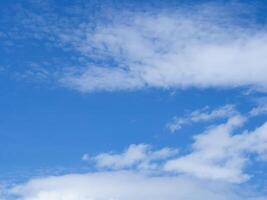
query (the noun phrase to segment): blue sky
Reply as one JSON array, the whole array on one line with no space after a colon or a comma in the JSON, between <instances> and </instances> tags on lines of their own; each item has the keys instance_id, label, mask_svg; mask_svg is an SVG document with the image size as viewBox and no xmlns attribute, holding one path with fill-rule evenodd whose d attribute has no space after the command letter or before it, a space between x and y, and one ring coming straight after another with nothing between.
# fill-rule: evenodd
<instances>
[{"instance_id":1,"label":"blue sky","mask_svg":"<svg viewBox=\"0 0 267 200\"><path fill-rule=\"evenodd\" d=\"M267 200L266 184L267 138L266 116L267 112L267 63L266 59L267 47L267 4L263 1L129 1L71 1L35 0L17 1L0 1L0 4L0 151L0 198L5 199L38 200L48 199L55 200L111 200L153 199L158 200L191 199L238 200L242 199L257 200Z\"/></svg>"}]
</instances>

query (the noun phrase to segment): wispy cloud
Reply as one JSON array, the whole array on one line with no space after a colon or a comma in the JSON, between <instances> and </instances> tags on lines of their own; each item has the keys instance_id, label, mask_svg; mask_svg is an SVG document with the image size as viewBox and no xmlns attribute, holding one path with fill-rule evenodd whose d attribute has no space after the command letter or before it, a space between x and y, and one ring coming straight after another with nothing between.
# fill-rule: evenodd
<instances>
[{"instance_id":1,"label":"wispy cloud","mask_svg":"<svg viewBox=\"0 0 267 200\"><path fill-rule=\"evenodd\" d=\"M190 152L180 152L176 149L167 147L158 149L146 144L133 144L120 153L101 153L94 156L87 154L82 155L83 160L93 162L96 168L95 172L84 174L68 174L63 176L47 177L37 179L33 179L26 183L21 184L9 189L5 189L4 192L10 195L16 195L25 200L40 200L47 199L56 200L63 198L67 200L100 199L106 200L109 199L145 199L149 198L162 200L169 199L186 199L184 198L199 200L210 198L215 200L234 199L238 200L245 199L254 200L263 199L266 197L257 197L256 194L250 193L252 197L238 189L240 184L248 181L253 174L245 169L249 163L253 163L256 157L257 162L266 162L267 146L267 124L265 123L251 131L247 131L244 127L246 121L250 119L250 114L244 116L234 109L233 114L229 115L227 121L223 123L210 126L203 132L192 137L194 141L190 146ZM221 107L222 112L227 110L232 112L233 106L226 107ZM200 119L206 119L210 117L200 117Z\"/></svg>"},{"instance_id":2,"label":"wispy cloud","mask_svg":"<svg viewBox=\"0 0 267 200\"><path fill-rule=\"evenodd\" d=\"M98 168L107 168L115 170L126 169L136 170L140 171L156 169L158 173L165 173L167 172L180 173L203 179L216 180L237 183L248 181L251 176L244 171L247 165L251 159L251 155L258 158L258 160L265 161L263 158L267 156L267 138L265 133L267 130L267 123L263 124L255 130L248 132L246 129L242 128L247 120L250 119L250 114L243 116L231 106L228 105L220 108L207 115L197 115L196 119L212 119L215 117L226 117L227 121L223 123L210 126L203 132L193 137L194 141L191 147L192 151L183 155L177 155L178 150L166 148L152 151L148 145L132 145L121 154L112 154L108 153L100 154L89 159L95 161ZM157 161L161 161L159 166ZM141 167L146 166L145 169Z\"/></svg>"},{"instance_id":3,"label":"wispy cloud","mask_svg":"<svg viewBox=\"0 0 267 200\"><path fill-rule=\"evenodd\" d=\"M203 108L203 109L196 110L190 113L185 116L181 117L174 117L173 120L166 125L168 129L172 132L174 132L182 128L183 126L193 124L191 123L205 122L214 120L222 118L229 118L229 117L237 114L238 113L234 106L232 105L226 105L213 110L212 110L208 107Z\"/></svg>"},{"instance_id":4,"label":"wispy cloud","mask_svg":"<svg viewBox=\"0 0 267 200\"><path fill-rule=\"evenodd\" d=\"M178 149L174 149L166 147L166 148L161 149L157 150L153 150L151 146L150 145L142 144L137 144L139 145L131 144L122 154L103 153L91 158L85 155L83 156L84 160L91 160L96 162L96 166L100 168L121 169L131 169L133 168L141 170L157 170L159 166L158 167L159 162L175 156L178 152Z\"/></svg>"},{"instance_id":5,"label":"wispy cloud","mask_svg":"<svg viewBox=\"0 0 267 200\"><path fill-rule=\"evenodd\" d=\"M267 88L267 81L266 77L267 65L266 55L267 49L267 32L266 27L259 25L252 26L248 25L249 19L239 19L238 12L228 11L228 6L222 7L209 4L196 7L184 7L175 11L171 9L157 12L126 12L114 14L107 20L90 20L86 18L81 21L51 14L41 16L33 13L25 12L28 19L24 17L21 22L26 31L20 35L16 32L16 37L21 39L30 38L49 41L50 45L68 53L63 59L74 61L71 66L65 66L63 61L61 67L45 70L39 65L31 66L24 77L37 77L44 80L53 74L59 83L66 87L83 92L127 90L134 90L147 88L178 89L190 87L201 88L229 88L240 87ZM33 178L25 183L18 184L9 188L0 188L0 198L7 199L5 195L13 195L22 200L143 200L147 199L160 200L175 200L180 199L201 200L205 199L220 200L266 200L267 198L249 192L244 194L244 189L239 188L254 175L245 168L257 158L257 162L266 162L267 146L267 123L263 123L253 130L246 130L244 125L250 118L267 112L265 105L252 109L248 114L242 115L233 105L227 105L211 110L209 107L191 112L183 117L176 117L166 126L173 132L187 125L202 122L209 122L209 126L203 131L194 136L186 151L179 152L177 148L162 147L158 149L146 144L132 144L121 152L110 152L100 153L94 156L89 153L82 156L83 161L93 161L92 169L97 170L84 174L70 174L38 178ZM217 119L225 119L225 122L213 123Z\"/></svg>"},{"instance_id":6,"label":"wispy cloud","mask_svg":"<svg viewBox=\"0 0 267 200\"><path fill-rule=\"evenodd\" d=\"M265 28L261 27L251 28L240 25L234 20L234 16L229 16L226 21L220 21L216 15L212 12L208 14L209 18L200 11L194 13L189 9L174 13L163 13L153 14L135 13L129 16L125 19L115 20L108 24L98 24L94 30L84 28L75 32L81 33L83 30L82 36L72 38L73 35L62 34L62 40L71 44L75 50L79 52L85 57L89 57L95 60L101 60L101 64L89 64L82 72L78 71L72 74L67 75L61 79L62 83L70 87L86 92L97 90L113 90L138 89L146 87L167 88L174 88L195 87L199 88L214 87L231 87L245 86L266 87L266 79L262 72L266 70L266 61L265 57L267 36Z\"/></svg>"},{"instance_id":7,"label":"wispy cloud","mask_svg":"<svg viewBox=\"0 0 267 200\"><path fill-rule=\"evenodd\" d=\"M256 107L254 108L244 116L239 113L232 105L227 105L211 111L207 112L205 108L200 110L194 111L184 118L176 118L173 122L167 125L172 132L180 128L185 124L189 124L195 122L207 121L222 118L228 119L225 123L219 124L212 124L212 126L202 133L194 137L195 142L192 145L192 151L191 153L167 162L165 166L165 170L170 171L175 171L179 173L183 173L190 174L197 177L203 178L223 180L233 182L243 182L251 177L243 171L250 159L249 155L257 156L260 159L266 156L267 152L267 137L266 133L267 129L266 123L253 131L249 132L245 130L240 134L237 134L237 128L243 127L244 123L253 117L266 112L265 106Z\"/></svg>"},{"instance_id":8,"label":"wispy cloud","mask_svg":"<svg viewBox=\"0 0 267 200\"><path fill-rule=\"evenodd\" d=\"M177 154L179 150L167 148L152 151L150 146L144 144L136 145L132 145L122 153L118 154L106 153L102 153L92 158L84 156L86 160L90 160L95 161L97 168L118 170L127 169L142 171L152 171L156 169L158 173L164 173L169 172L188 175L202 179L216 180L234 183L240 183L249 180L250 174L246 173L245 169L250 160L252 155L260 160L266 156L267 152L267 134L266 136L267 127L266 123L254 130L249 132L243 128L245 124L250 118L252 114L242 115L231 105L227 105L207 113L195 112L189 116L193 116L193 121L210 120L220 117L227 118L226 122L217 124L212 123L204 132L200 133L193 137L194 141L191 147L192 151L186 154L181 155Z\"/></svg>"},{"instance_id":9,"label":"wispy cloud","mask_svg":"<svg viewBox=\"0 0 267 200\"><path fill-rule=\"evenodd\" d=\"M238 128L242 128L248 118L239 114L228 117L227 122L214 125L208 128L203 132L193 137L194 143L191 145L192 151L183 155L178 155L176 149L165 148L152 151L148 145L141 144L139 145L132 145L121 154L103 153L89 159L95 162L97 169L110 169L114 170L129 169L144 172L144 171L151 172L155 170L159 173L164 173L169 172L188 175L202 179L215 180L234 183L240 183L249 180L250 175L245 172L245 168L250 160L250 156L258 157L259 160L267 155L267 138L266 134L267 128L267 124L264 124L253 131L249 132L245 130L241 130L241 133L237 133ZM88 160L88 155L84 157Z\"/></svg>"},{"instance_id":10,"label":"wispy cloud","mask_svg":"<svg viewBox=\"0 0 267 200\"><path fill-rule=\"evenodd\" d=\"M258 107L254 108L250 111L250 115L252 116L256 116L264 114L267 114L267 104L262 104L264 105L259 105Z\"/></svg>"},{"instance_id":11,"label":"wispy cloud","mask_svg":"<svg viewBox=\"0 0 267 200\"><path fill-rule=\"evenodd\" d=\"M94 15L89 17L83 9L78 9L79 17L85 19L79 22L75 17L59 16L52 12L41 15L24 10L22 11L23 15L19 17L19 21L22 25L24 32L18 36L30 37L48 42L50 47L54 46L69 54L61 61L68 66L62 65L55 79L63 85L83 92L125 90L135 90L149 87L160 88L179 88L194 87L198 88L219 87L247 87L266 88L267 82L264 73L267 65L265 57L267 49L267 31L265 26L255 23L251 23L251 17L246 13L246 17L240 17L248 7L243 8L241 4L218 5L214 4L204 4L173 9L168 9L145 12L124 12L110 11L112 18ZM68 68L72 68L67 73L63 72ZM77 62L69 62L75 60Z\"/></svg>"}]
</instances>

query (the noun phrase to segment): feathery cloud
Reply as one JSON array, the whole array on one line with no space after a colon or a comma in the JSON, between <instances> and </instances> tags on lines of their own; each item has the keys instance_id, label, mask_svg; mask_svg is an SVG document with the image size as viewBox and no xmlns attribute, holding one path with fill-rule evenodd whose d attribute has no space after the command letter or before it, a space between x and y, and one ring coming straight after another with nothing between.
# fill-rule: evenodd
<instances>
[{"instance_id":1,"label":"feathery cloud","mask_svg":"<svg viewBox=\"0 0 267 200\"><path fill-rule=\"evenodd\" d=\"M183 126L193 124L191 123L205 122L214 120L222 118L229 118L229 117L237 114L238 113L234 107L233 105L227 105L223 106L213 110L211 110L207 107L206 107L202 109L196 110L190 113L185 116L181 117L174 117L173 120L166 125L168 129L172 132L174 132L182 128Z\"/></svg>"},{"instance_id":2,"label":"feathery cloud","mask_svg":"<svg viewBox=\"0 0 267 200\"><path fill-rule=\"evenodd\" d=\"M129 169L136 168L140 170L154 170L158 169L158 162L163 161L170 158L175 156L178 152L178 149L174 149L166 147L158 150L153 150L151 146L146 144L132 144L122 153L121 154L103 153L99 154L94 157L90 158L87 154L83 156L84 160L91 160L95 161L97 167L101 168L120 169Z\"/></svg>"}]
</instances>

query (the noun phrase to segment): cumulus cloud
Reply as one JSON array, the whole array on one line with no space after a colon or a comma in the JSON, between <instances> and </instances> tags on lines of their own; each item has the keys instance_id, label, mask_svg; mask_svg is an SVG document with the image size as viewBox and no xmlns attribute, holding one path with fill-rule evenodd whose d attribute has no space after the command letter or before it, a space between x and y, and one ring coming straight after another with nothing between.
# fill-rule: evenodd
<instances>
[{"instance_id":1,"label":"cumulus cloud","mask_svg":"<svg viewBox=\"0 0 267 200\"><path fill-rule=\"evenodd\" d=\"M235 114L229 116L226 122L219 124L214 124L201 133L197 134L193 137L194 142L190 146L191 151L183 154L176 149L164 148L157 150L151 150L150 146L145 144L135 145L130 145L124 152L116 154L108 153L103 153L91 158L86 155L83 159L94 161L98 169L110 169L114 170L129 169L141 172L152 172L156 171L157 174L163 174L167 173L176 174L181 174L201 179L220 181L234 183L240 183L248 181L252 175L245 170L252 156L259 161L265 162L267 154L267 123L265 123L254 130L248 131L242 127L250 117L242 116L235 110Z\"/></svg>"},{"instance_id":2,"label":"cumulus cloud","mask_svg":"<svg viewBox=\"0 0 267 200\"><path fill-rule=\"evenodd\" d=\"M206 178L216 180L220 180L232 182L243 182L249 179L251 177L244 172L246 165L250 160L250 155L261 157L267 153L267 125L266 123L251 132L244 131L240 134L235 133L236 129L244 124L245 118L239 115L230 117L226 123L214 126L205 131L205 132L194 137L195 142L192 145L192 152L189 154L166 162L165 170L174 171L181 173L191 174L191 175L202 178Z\"/></svg>"},{"instance_id":3,"label":"cumulus cloud","mask_svg":"<svg viewBox=\"0 0 267 200\"><path fill-rule=\"evenodd\" d=\"M233 106L225 106L213 111L209 114L197 115L196 119L212 119L213 117L224 116L225 113L230 113L226 122L219 124L214 124L206 129L204 132L198 134L193 137L194 141L191 145L191 151L184 154L179 154L177 149L164 148L157 150L152 150L151 146L143 144L135 145L130 145L124 152L116 154L112 153L102 153L92 158L87 155L83 156L85 160L89 160L94 161L98 169L110 169L114 170L129 169L144 172L155 172L159 174L163 174L169 172L172 174L181 174L198 178L203 179L235 183L240 183L245 182L250 179L251 175L246 172L247 165L251 160L251 156L265 163L267 154L267 125L266 123L254 130L249 132L242 128L250 116L246 117L241 115L235 110L233 110Z\"/></svg>"},{"instance_id":4,"label":"cumulus cloud","mask_svg":"<svg viewBox=\"0 0 267 200\"><path fill-rule=\"evenodd\" d=\"M205 11L204 6L197 12L189 9L181 10L177 12L147 13L139 13L129 14L119 19L115 19L109 24L98 23L93 30L83 25L80 29L71 31L71 35L62 33L60 37L63 43L71 44L74 50L80 53L83 57L90 58L93 62L81 70L75 70L71 73L66 74L59 80L65 85L86 92L98 90L120 90L139 89L148 87L163 88L176 88L195 87L199 88L214 87L236 87L243 86L266 87L267 83L264 71L267 71L267 63L265 57L267 49L267 33L265 27L245 27L237 23L234 15L225 16L221 17L228 20L222 20L210 9Z\"/></svg>"},{"instance_id":5,"label":"cumulus cloud","mask_svg":"<svg viewBox=\"0 0 267 200\"><path fill-rule=\"evenodd\" d=\"M17 195L22 200L93 200L144 200L148 199L159 200L175 200L180 199L201 200L205 199L222 200L249 200L258 200L261 198L254 195L250 196L240 193L241 190L230 185L227 185L214 182L206 182L183 177L159 176L153 177L134 172L120 171L118 172L104 172L84 174L71 174L63 176L34 179L24 184L19 185L10 190L13 195ZM264 200L265 198L260 199Z\"/></svg>"},{"instance_id":6,"label":"cumulus cloud","mask_svg":"<svg viewBox=\"0 0 267 200\"><path fill-rule=\"evenodd\" d=\"M220 124L215 124L209 127L203 132L192 137L194 141L190 146L190 151L184 152L180 152L176 149L167 147L159 149L152 148L152 146L145 144L135 144L131 145L121 153L101 153L95 156L84 155L83 160L95 161L96 171L85 174L69 174L60 176L37 178L32 179L25 183L18 184L9 189L5 189L3 194L11 196L20 200L58 200L62 199L67 200L118 200L147 199L164 200L168 199L173 200L181 199L200 200L205 199L224 200L266 200L264 196L259 196L248 191L240 188L244 182L248 181L253 174L245 169L249 163L255 162L252 157L260 162L266 162L267 146L267 122L251 131L247 131L243 127L249 117L243 116L236 111L234 115L229 115L228 120ZM202 117L206 119L210 117Z\"/></svg>"},{"instance_id":7,"label":"cumulus cloud","mask_svg":"<svg viewBox=\"0 0 267 200\"><path fill-rule=\"evenodd\" d=\"M65 28L60 26L41 27L48 31L58 47L63 48L67 46L70 54L77 55L76 60L84 60L64 73L56 73L59 80L63 85L83 92L125 90L132 90L150 87L159 88L178 88L195 87L199 88L216 87L237 87L249 86L266 88L267 84L266 74L267 66L266 56L267 48L267 32L265 27L257 27L243 26L236 21L236 15L226 15L216 12L216 7L205 10L203 6L204 11L186 8L174 12L144 13L140 12L123 14L118 18L114 17L109 23L99 21L93 26L89 23L82 22L79 26ZM82 156L84 161L93 161L98 171L85 174L72 174L31 179L27 182L19 184L9 189L0 189L0 196L15 195L14 199L27 200L141 200L149 199L158 200L177 200L181 199L200 200L206 199L219 200L263 200L267 198L254 195L243 194L237 185L249 180L252 175L246 169L248 163L253 161L251 157L255 157L261 161L265 162L267 150L267 122L252 131L244 130L243 126L248 118L237 112L233 106L228 105L212 111L208 109L197 110L187 115L183 118L175 118L169 126L170 130L174 131L187 124L209 121L221 118L227 118L226 122L219 124L214 124L193 137L193 142L189 147L189 151L178 154L178 150L167 147L157 150L146 144L135 144L131 145L121 153L102 153L91 157L89 153ZM266 107L259 107L254 109L249 113L249 117L258 115L266 111ZM154 170L159 173L145 173ZM45 37L46 31L39 37ZM54 32L51 27L57 27Z\"/></svg>"},{"instance_id":8,"label":"cumulus cloud","mask_svg":"<svg viewBox=\"0 0 267 200\"><path fill-rule=\"evenodd\" d=\"M234 107L233 105L227 105L220 107L213 110L210 110L209 107L206 107L202 109L196 110L190 113L183 117L174 117L172 121L168 123L167 124L167 128L172 132L174 132L180 129L185 125L188 125L193 123L211 121L217 119L224 118L228 118L238 113Z\"/></svg>"}]
</instances>

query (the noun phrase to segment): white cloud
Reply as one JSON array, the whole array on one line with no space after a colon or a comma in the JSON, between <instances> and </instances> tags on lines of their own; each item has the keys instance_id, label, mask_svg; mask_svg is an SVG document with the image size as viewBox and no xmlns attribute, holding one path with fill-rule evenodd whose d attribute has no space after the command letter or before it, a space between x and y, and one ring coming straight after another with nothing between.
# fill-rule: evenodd
<instances>
[{"instance_id":1,"label":"white cloud","mask_svg":"<svg viewBox=\"0 0 267 200\"><path fill-rule=\"evenodd\" d=\"M46 61L59 66L52 69L49 75L56 79L63 85L83 92L125 90L135 90L149 87L160 88L176 88L195 87L199 88L216 87L249 87L266 89L267 83L265 76L267 65L265 56L267 49L267 32L265 26L256 23L252 18L252 8L230 3L225 5L213 3L169 9L159 11L151 8L150 12L109 11L110 18L105 14L89 16L87 11L80 14L77 20L51 12L41 15L25 10L20 14L19 25L27 28L23 34L17 33L13 38L25 38L46 39L41 42L50 42L49 44L68 52L64 59L59 58L60 62L55 63L48 57ZM72 73L64 73L65 69L72 64ZM243 17L244 11L246 17ZM79 23L79 17L82 19Z\"/></svg>"},{"instance_id":2,"label":"white cloud","mask_svg":"<svg viewBox=\"0 0 267 200\"><path fill-rule=\"evenodd\" d=\"M94 30L83 24L79 30L70 30L71 34L59 34L63 43L69 44L84 57L92 59L94 64L88 63L88 67L81 71L74 68L74 73L69 73L61 78L61 82L70 87L86 92L97 90L119 90L140 89L145 87L168 88L201 87L199 88L214 87L237 87L242 86L267 87L267 80L264 74L267 70L266 54L267 50L267 33L264 27L243 27L235 21L236 16L222 16L221 21L212 8L201 12L193 12L189 9L182 10L175 12L152 14L137 13L123 17L119 20L115 20L108 24L97 24Z\"/></svg>"},{"instance_id":3,"label":"white cloud","mask_svg":"<svg viewBox=\"0 0 267 200\"><path fill-rule=\"evenodd\" d=\"M105 153L98 154L97 156L91 158L86 155L88 154L83 155L84 160L92 160L96 162L96 166L101 168L120 169L128 169L133 167L138 169L141 170L155 170L159 168L158 163L159 161L163 161L167 159L176 155L178 151L177 149L174 149L166 147L158 150L152 150L151 146L144 144L137 144L139 145L131 144L123 153L119 154Z\"/></svg>"},{"instance_id":4,"label":"white cloud","mask_svg":"<svg viewBox=\"0 0 267 200\"><path fill-rule=\"evenodd\" d=\"M76 73L75 71L76 75L72 73L68 73L62 80L61 78L61 82L63 82L65 86L68 86L72 88L78 89L81 91L105 90L113 90L128 89L130 90L136 88L142 88L143 86L142 79L138 80L138 79L135 74L126 70L119 68L111 68L105 67L107 68L92 66L91 67L85 70L84 70L77 75L77 71Z\"/></svg>"},{"instance_id":5,"label":"white cloud","mask_svg":"<svg viewBox=\"0 0 267 200\"><path fill-rule=\"evenodd\" d=\"M97 90L130 90L148 87L162 88L207 87L235 87L242 86L267 87L266 75L267 67L266 55L267 49L267 33L264 27L244 27L233 22L234 16L222 16L218 12L208 13L206 17L202 12L195 13L189 10L181 10L176 13L136 13L119 20L116 19L108 24L100 23L93 29L91 25L83 22L80 26L67 31L61 30L61 26L52 26L58 29L50 33L55 43L60 39L58 46L71 46L81 60L90 60L85 68L78 67L63 75L59 73L60 82L67 86L85 92L91 92ZM31 179L26 183L17 185L9 190L0 188L0 198L8 192L17 196L21 200L143 200L147 199L160 200L178 200L182 199L199 200L207 199L218 200L265 200L265 197L250 197L242 193L245 189L240 190L234 183L241 183L248 180L252 174L246 172L246 167L252 155L260 159L266 157L267 145L267 123L251 131L239 131L247 118L240 115L230 105L213 111L196 111L177 122L175 129L182 125L226 117L230 119L225 123L212 126L202 133L195 136L190 152L179 156L176 149L164 148L154 151L148 144L130 145L123 153L103 153L91 158L88 154L83 155L83 160L93 160L101 172L94 172L86 174L71 174L60 176ZM257 115L266 109L261 107L251 110L250 116ZM157 169L158 174L144 172ZM119 171L125 168L129 171Z\"/></svg>"},{"instance_id":6,"label":"white cloud","mask_svg":"<svg viewBox=\"0 0 267 200\"><path fill-rule=\"evenodd\" d=\"M157 150L151 150L150 146L145 144L135 145L130 145L124 152L117 154L107 153L103 153L91 158L88 155L84 156L85 160L91 160L95 161L96 167L101 170L106 169L118 170L125 169L129 169L154 174L164 174L167 172L186 175L202 179L213 180L234 183L240 183L248 181L252 175L247 173L246 168L252 156L265 163L267 154L267 122L255 129L249 132L242 127L249 118L241 115L236 111L232 111L225 123L213 125L209 127L203 132L194 136L194 141L191 145L191 151L180 155L176 149L165 148ZM225 113L224 111L229 109L217 109L223 112L210 112L213 113ZM204 117L196 118L198 119L210 119L209 115ZM221 116L214 114L211 116ZM221 108L228 108L226 106Z\"/></svg>"},{"instance_id":7,"label":"white cloud","mask_svg":"<svg viewBox=\"0 0 267 200\"><path fill-rule=\"evenodd\" d=\"M183 177L159 176L153 177L133 172L120 171L118 172L107 172L83 174L71 174L63 176L34 179L24 184L19 185L10 190L10 192L19 196L19 200L92 200L145 200L149 199L158 200L178 200L182 199L199 200L207 199L218 200L255 200L260 198L242 195L241 190L230 185L213 182L206 182Z\"/></svg>"},{"instance_id":8,"label":"white cloud","mask_svg":"<svg viewBox=\"0 0 267 200\"><path fill-rule=\"evenodd\" d=\"M217 125L208 129L207 131L194 137L195 141L192 146L192 152L181 157L168 161L165 166L165 170L172 171L180 173L184 173L201 178L234 182L243 182L250 178L249 174L245 173L246 164L250 161L250 155L261 157L267 154L267 122L260 127L250 132L245 131L240 134L236 134L235 132L238 127L242 126L245 121L244 117L238 115L229 118L229 119L225 124Z\"/></svg>"},{"instance_id":9,"label":"white cloud","mask_svg":"<svg viewBox=\"0 0 267 200\"><path fill-rule=\"evenodd\" d=\"M239 115L236 110L236 114L228 118L227 122L221 124L217 124L209 127L203 132L193 137L194 141L191 147L191 152L183 154L179 154L177 149L164 148L157 150L151 149L151 146L143 144L135 145L131 145L121 153L116 154L112 153L102 153L92 158L86 154L83 156L84 160L94 161L97 168L101 170L109 169L114 170L129 169L150 174L164 174L168 172L175 174L181 174L203 179L220 181L234 183L241 183L249 180L252 175L247 173L246 168L252 156L265 163L267 154L267 123L250 132L242 129L243 126L249 118Z\"/></svg>"},{"instance_id":10,"label":"white cloud","mask_svg":"<svg viewBox=\"0 0 267 200\"><path fill-rule=\"evenodd\" d=\"M250 115L252 116L256 116L264 114L267 114L267 104L262 104L264 105L259 105L258 107L254 108L250 111Z\"/></svg>"},{"instance_id":11,"label":"white cloud","mask_svg":"<svg viewBox=\"0 0 267 200\"><path fill-rule=\"evenodd\" d=\"M183 117L174 117L174 119L170 122L167 124L167 128L172 132L176 132L175 131L180 129L185 125L191 124L193 123L210 121L221 118L229 118L229 117L237 114L238 113L234 107L233 105L227 105L223 106L213 110L211 110L207 107L206 107L202 109L196 110L190 113Z\"/></svg>"},{"instance_id":12,"label":"white cloud","mask_svg":"<svg viewBox=\"0 0 267 200\"><path fill-rule=\"evenodd\" d=\"M194 141L191 147L191 151L186 153L177 153L177 149L166 148L158 149L154 149L150 146L145 144L131 145L121 153L102 153L92 157L87 154L83 155L84 160L94 161L97 168L100 172L93 172L85 174L69 174L60 176L37 178L29 180L28 182L16 185L12 188L4 190L3 195L16 195L18 200L58 200L62 199L67 200L132 200L138 199L169 200L185 199L200 200L204 199L223 200L266 200L264 196L259 197L248 189L245 189L242 183L249 180L252 172L248 173L246 169L247 164L253 162L252 156L262 162L266 162L267 146L267 122L252 131L241 130L245 123L249 118L242 116L237 112L235 115L229 115L229 119L225 123L208 127L204 132L194 136Z\"/></svg>"}]
</instances>

